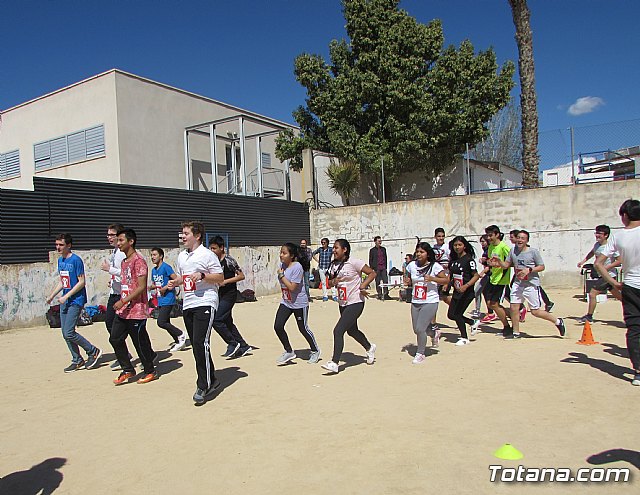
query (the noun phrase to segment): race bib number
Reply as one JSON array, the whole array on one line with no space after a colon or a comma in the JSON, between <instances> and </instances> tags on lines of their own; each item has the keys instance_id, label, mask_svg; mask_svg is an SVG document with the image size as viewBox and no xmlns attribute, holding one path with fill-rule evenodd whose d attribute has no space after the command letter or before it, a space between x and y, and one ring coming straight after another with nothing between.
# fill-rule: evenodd
<instances>
[{"instance_id":1,"label":"race bib number","mask_svg":"<svg viewBox=\"0 0 640 495\"><path fill-rule=\"evenodd\" d=\"M184 292L191 292L195 291L196 285L195 281L193 281L190 277L190 275L184 275L183 278L183 288Z\"/></svg>"},{"instance_id":2,"label":"race bib number","mask_svg":"<svg viewBox=\"0 0 640 495\"><path fill-rule=\"evenodd\" d=\"M155 283L156 291L156 295L159 296L161 295L160 288L161 290L162 284L161 282L157 282Z\"/></svg>"},{"instance_id":3,"label":"race bib number","mask_svg":"<svg viewBox=\"0 0 640 495\"><path fill-rule=\"evenodd\" d=\"M61 284L63 289L69 289L71 288L71 284L69 271L60 271L60 278Z\"/></svg>"},{"instance_id":4,"label":"race bib number","mask_svg":"<svg viewBox=\"0 0 640 495\"><path fill-rule=\"evenodd\" d=\"M337 288L339 301L344 302L348 301L347 300L347 287L338 285Z\"/></svg>"},{"instance_id":5,"label":"race bib number","mask_svg":"<svg viewBox=\"0 0 640 495\"><path fill-rule=\"evenodd\" d=\"M463 278L462 274L454 274L453 277L454 288L458 290L462 287L463 283Z\"/></svg>"},{"instance_id":6,"label":"race bib number","mask_svg":"<svg viewBox=\"0 0 640 495\"><path fill-rule=\"evenodd\" d=\"M527 268L520 268L516 271L518 272L518 276L517 278L521 280L528 280L529 276L529 269Z\"/></svg>"},{"instance_id":7,"label":"race bib number","mask_svg":"<svg viewBox=\"0 0 640 495\"><path fill-rule=\"evenodd\" d=\"M281 287L282 294L283 300L290 302L292 301L291 293L289 289L285 287Z\"/></svg>"},{"instance_id":8,"label":"race bib number","mask_svg":"<svg viewBox=\"0 0 640 495\"><path fill-rule=\"evenodd\" d=\"M422 300L426 301L427 295L427 290L425 285L423 284L416 284L414 285L413 294L413 298L416 300Z\"/></svg>"},{"instance_id":9,"label":"race bib number","mask_svg":"<svg viewBox=\"0 0 640 495\"><path fill-rule=\"evenodd\" d=\"M121 285L121 299L126 299L124 298L128 297L131 292L131 291L128 285L123 285L125 284Z\"/></svg>"}]
</instances>

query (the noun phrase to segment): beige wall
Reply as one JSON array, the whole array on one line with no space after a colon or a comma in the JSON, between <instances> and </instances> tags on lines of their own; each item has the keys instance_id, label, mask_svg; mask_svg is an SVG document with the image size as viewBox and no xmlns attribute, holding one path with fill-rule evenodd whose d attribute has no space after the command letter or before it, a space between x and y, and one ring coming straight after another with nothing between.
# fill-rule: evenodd
<instances>
[{"instance_id":1,"label":"beige wall","mask_svg":"<svg viewBox=\"0 0 640 495\"><path fill-rule=\"evenodd\" d=\"M388 256L395 266L401 265L403 256L408 252L413 252L417 235L431 243L435 227L445 227L448 242L454 235L463 235L475 241L489 224L496 224L505 232L515 228L522 228L531 232L531 245L541 251L546 267L543 277L546 286L563 286L580 287L582 282L576 265L592 247L594 241L593 230L596 225L604 223L618 229L622 226L617 212L620 204L626 199L640 196L640 179L605 183L457 196L441 198L311 211L311 233L313 246L318 245L321 237L327 237L332 241L342 236L351 242L354 256L367 260L373 237L380 234L388 251Z\"/></svg>"},{"instance_id":2,"label":"beige wall","mask_svg":"<svg viewBox=\"0 0 640 495\"><path fill-rule=\"evenodd\" d=\"M48 308L45 300L58 282L56 273L57 257L56 252L50 252L50 263L37 263L18 265L0 265L0 329L17 328L45 324L44 316ZM280 292L276 275L280 246L261 246L259 247L239 247L231 248L230 254L237 260L245 274L246 279L238 284L239 291L250 287L259 296ZM97 305L104 304L108 298L108 287L109 275L99 268L102 261L109 256L111 250L91 250L89 251L75 251L83 260L85 267L88 301L88 305ZM164 260L175 268L179 249L166 249ZM150 269L152 268L149 250L139 250L148 261Z\"/></svg>"},{"instance_id":3,"label":"beige wall","mask_svg":"<svg viewBox=\"0 0 640 495\"><path fill-rule=\"evenodd\" d=\"M37 176L120 183L120 165L118 151L117 117L114 72L91 79L67 89L59 91L5 111L2 114L2 132L0 132L0 153L19 149L20 157L21 177L0 182L0 187L5 188L33 190L32 178L35 173L33 147L35 143L59 137L83 129L104 123L106 157L78 162L53 169L37 172Z\"/></svg>"}]
</instances>

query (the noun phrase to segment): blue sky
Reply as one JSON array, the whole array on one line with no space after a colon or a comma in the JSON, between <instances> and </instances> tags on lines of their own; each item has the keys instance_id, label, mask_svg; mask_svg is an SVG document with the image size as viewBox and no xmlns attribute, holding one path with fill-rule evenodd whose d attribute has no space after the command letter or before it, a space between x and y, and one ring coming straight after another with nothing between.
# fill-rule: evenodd
<instances>
[{"instance_id":1,"label":"blue sky","mask_svg":"<svg viewBox=\"0 0 640 495\"><path fill-rule=\"evenodd\" d=\"M153 1L141 0L82 1L5 0L1 10L0 51L3 73L0 77L0 106L2 110L112 68L117 68L292 123L291 111L304 102L305 94L293 76L293 59L303 51L327 56L328 41L346 37L340 0L317 0ZM640 119L638 35L640 4L637 0L530 0L534 41L540 131ZM494 47L500 62L518 59L513 26L508 0L402 0L399 6L423 23L439 17L443 22L446 44L457 44L468 38L478 50Z\"/></svg>"}]
</instances>

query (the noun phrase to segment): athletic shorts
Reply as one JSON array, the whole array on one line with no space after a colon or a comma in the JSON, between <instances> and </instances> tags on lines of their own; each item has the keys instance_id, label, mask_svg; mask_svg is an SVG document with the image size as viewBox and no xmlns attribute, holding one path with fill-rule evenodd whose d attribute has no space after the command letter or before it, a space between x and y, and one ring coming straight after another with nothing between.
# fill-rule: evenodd
<instances>
[{"instance_id":1,"label":"athletic shorts","mask_svg":"<svg viewBox=\"0 0 640 495\"><path fill-rule=\"evenodd\" d=\"M606 293L606 292L611 290L612 288L613 287L602 278L600 276L595 282L592 286L592 288L602 293Z\"/></svg>"},{"instance_id":2,"label":"athletic shorts","mask_svg":"<svg viewBox=\"0 0 640 495\"><path fill-rule=\"evenodd\" d=\"M531 310L536 310L541 308L544 303L542 299L540 287L528 284L524 285L515 282L511 289L510 304L520 304L526 301L529 305Z\"/></svg>"},{"instance_id":3,"label":"athletic shorts","mask_svg":"<svg viewBox=\"0 0 640 495\"><path fill-rule=\"evenodd\" d=\"M494 285L489 281L485 286L483 290L483 294L485 298L488 302L494 302L499 303L503 299L506 285Z\"/></svg>"}]
</instances>

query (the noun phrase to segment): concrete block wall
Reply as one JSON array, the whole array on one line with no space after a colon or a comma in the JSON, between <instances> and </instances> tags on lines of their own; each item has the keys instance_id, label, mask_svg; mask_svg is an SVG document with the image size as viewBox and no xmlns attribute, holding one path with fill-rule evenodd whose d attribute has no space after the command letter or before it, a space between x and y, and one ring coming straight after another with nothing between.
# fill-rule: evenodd
<instances>
[{"instance_id":1,"label":"concrete block wall","mask_svg":"<svg viewBox=\"0 0 640 495\"><path fill-rule=\"evenodd\" d=\"M582 278L576 265L591 248L595 239L592 231L597 224L609 224L613 233L622 227L618 213L619 206L626 198L640 198L640 180L628 180L598 183L470 195L319 210L311 212L311 239L313 246L318 245L321 238L326 237L333 241L337 238L345 238L351 242L353 255L367 261L374 235L380 235L394 266L401 265L405 254L413 252L417 236L433 244L433 234L436 227L444 227L448 241L455 235L463 235L474 242L474 247L481 249L477 241L487 225L496 224L506 233L515 228L526 229L531 233L530 245L539 249L545 262L546 269L542 276L545 286L582 287Z\"/></svg>"},{"instance_id":2,"label":"concrete block wall","mask_svg":"<svg viewBox=\"0 0 640 495\"><path fill-rule=\"evenodd\" d=\"M58 279L56 271L58 255L54 252L50 252L50 263L40 263L13 265L0 265L0 330L45 324L45 316L48 306L45 300L57 283ZM250 287L259 296L280 292L276 272L279 259L280 246L264 246L260 247L232 247L230 253L239 263L245 274L246 279L238 284L240 291ZM88 297L88 305L97 305L104 304L108 298L108 289L109 275L100 269L101 262L109 256L111 250L92 250L88 251L74 250L82 258L85 265L86 284ZM165 261L175 268L179 249L165 249ZM141 249L141 253L148 261L151 270L150 250Z\"/></svg>"}]
</instances>

